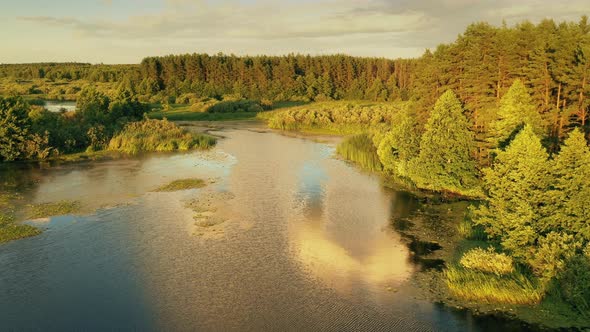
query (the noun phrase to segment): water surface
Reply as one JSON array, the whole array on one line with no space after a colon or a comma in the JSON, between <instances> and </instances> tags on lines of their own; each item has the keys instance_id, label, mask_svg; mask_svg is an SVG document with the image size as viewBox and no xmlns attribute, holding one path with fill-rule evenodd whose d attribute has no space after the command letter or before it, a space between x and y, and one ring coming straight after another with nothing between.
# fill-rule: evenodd
<instances>
[{"instance_id":1,"label":"water surface","mask_svg":"<svg viewBox=\"0 0 590 332\"><path fill-rule=\"evenodd\" d=\"M59 112L63 110L68 111L66 112L75 111L76 109L76 102L74 101L68 101L50 100L46 100L44 106L48 111L53 112Z\"/></svg>"},{"instance_id":2,"label":"water surface","mask_svg":"<svg viewBox=\"0 0 590 332\"><path fill-rule=\"evenodd\" d=\"M29 202L43 202L70 199L80 200L86 209L93 212L86 216L62 216L34 222L47 230L37 237L0 245L0 329L67 330L101 330L124 329L151 330L324 330L477 331L511 327L502 322L486 321L417 298L410 282L418 269L405 242L392 226L392 219L407 216L416 205L411 195L382 188L378 177L364 173L333 157L334 145L301 138L286 137L275 133L228 129L221 133L224 137L213 151L145 156L141 158L82 164L70 164L46 168L17 166L2 169L2 180L16 183ZM228 219L213 236L200 236L194 222L194 212L184 206L188 200L226 192L215 213L222 213ZM205 188L171 193L149 192L173 180L188 177L208 179L214 183Z\"/></svg>"}]
</instances>

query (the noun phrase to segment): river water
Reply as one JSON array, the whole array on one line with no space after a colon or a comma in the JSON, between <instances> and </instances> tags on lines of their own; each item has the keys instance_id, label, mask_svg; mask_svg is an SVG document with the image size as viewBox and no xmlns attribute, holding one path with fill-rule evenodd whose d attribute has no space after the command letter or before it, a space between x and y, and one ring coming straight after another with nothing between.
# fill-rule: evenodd
<instances>
[{"instance_id":1,"label":"river water","mask_svg":"<svg viewBox=\"0 0 590 332\"><path fill-rule=\"evenodd\" d=\"M212 151L180 154L155 154L138 158L47 167L16 165L1 169L0 182L15 182L26 201L35 203L79 199L88 213L84 216L63 216L30 222L46 230L41 235L0 245L0 329L57 331L72 330L233 330L250 331L271 330L484 331L510 328L507 322L479 318L416 298L411 282L417 271L407 246L392 226L392 219L405 216L417 205L408 194L383 188L377 176L360 172L354 167L334 158L334 144L241 128L219 131L224 137ZM218 229L202 231L194 225L194 212L185 204L206 195L217 199L218 213L223 213L227 220ZM206 188L167 193L150 191L173 180L191 177L207 179L211 182Z\"/></svg>"}]
</instances>

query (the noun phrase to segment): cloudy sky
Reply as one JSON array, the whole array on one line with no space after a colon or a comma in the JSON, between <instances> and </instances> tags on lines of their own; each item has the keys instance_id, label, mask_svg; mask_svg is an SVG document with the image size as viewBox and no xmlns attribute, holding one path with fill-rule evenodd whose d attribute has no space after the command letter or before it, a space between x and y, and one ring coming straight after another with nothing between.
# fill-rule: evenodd
<instances>
[{"instance_id":1,"label":"cloudy sky","mask_svg":"<svg viewBox=\"0 0 590 332\"><path fill-rule=\"evenodd\" d=\"M427 48L433 48L439 43L452 41L470 23L483 20L498 25L504 20L510 24L526 19L536 22L546 17L562 20L578 20L581 15L590 13L590 0L484 0L480 1L464 0L274 0L83 0L0 0L0 63L15 63L49 61L76 61L98 63L138 63L144 56L199 52L212 53L223 52L241 55L301 53L318 54L342 53L365 56L381 56L390 58L419 56Z\"/></svg>"}]
</instances>

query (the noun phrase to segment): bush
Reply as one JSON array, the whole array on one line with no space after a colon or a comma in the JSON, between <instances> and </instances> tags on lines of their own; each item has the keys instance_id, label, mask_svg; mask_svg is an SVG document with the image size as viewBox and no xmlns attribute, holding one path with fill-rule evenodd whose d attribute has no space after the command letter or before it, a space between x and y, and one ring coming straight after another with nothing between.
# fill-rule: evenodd
<instances>
[{"instance_id":1,"label":"bush","mask_svg":"<svg viewBox=\"0 0 590 332\"><path fill-rule=\"evenodd\" d=\"M398 110L398 106L387 103L348 102L320 102L307 105L292 107L271 112L259 117L268 121L268 126L275 129L288 130L313 129L327 129L341 133L358 133L365 132L377 126L390 125L394 117Z\"/></svg>"},{"instance_id":2,"label":"bush","mask_svg":"<svg viewBox=\"0 0 590 332\"><path fill-rule=\"evenodd\" d=\"M578 310L583 315L590 317L590 258L583 256L576 256L569 261L564 272L561 273L557 279L557 284L559 292L564 301L568 303Z\"/></svg>"},{"instance_id":3,"label":"bush","mask_svg":"<svg viewBox=\"0 0 590 332\"><path fill-rule=\"evenodd\" d=\"M248 112L259 112L263 111L263 109L258 102L250 100L225 100L212 105L205 110L209 113L225 113Z\"/></svg>"},{"instance_id":4,"label":"bush","mask_svg":"<svg viewBox=\"0 0 590 332\"><path fill-rule=\"evenodd\" d=\"M496 253L494 248L490 247L487 249L475 248L465 253L460 260L460 264L464 267L468 269L494 274L499 276L509 274L514 272L514 265L511 257L503 253Z\"/></svg>"},{"instance_id":5,"label":"bush","mask_svg":"<svg viewBox=\"0 0 590 332\"><path fill-rule=\"evenodd\" d=\"M108 150L118 151L131 154L136 154L141 152L156 151L160 152L181 150L198 149L205 149L213 146L216 142L214 138L208 135L191 133L166 120L145 119L142 121L128 123L122 131L110 140Z\"/></svg>"}]
</instances>

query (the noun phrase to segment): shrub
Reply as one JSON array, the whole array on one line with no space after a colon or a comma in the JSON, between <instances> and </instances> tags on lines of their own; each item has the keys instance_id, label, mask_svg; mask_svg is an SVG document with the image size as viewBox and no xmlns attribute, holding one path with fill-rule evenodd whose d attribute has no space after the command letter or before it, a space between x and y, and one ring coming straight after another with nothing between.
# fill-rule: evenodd
<instances>
[{"instance_id":1,"label":"shrub","mask_svg":"<svg viewBox=\"0 0 590 332\"><path fill-rule=\"evenodd\" d=\"M145 119L142 121L128 123L122 131L111 139L108 146L109 150L118 151L131 154L136 154L141 152L156 151L162 152L167 151L185 150L194 149L205 149L213 146L216 142L214 138L208 135L191 133L166 120Z\"/></svg>"},{"instance_id":2,"label":"shrub","mask_svg":"<svg viewBox=\"0 0 590 332\"><path fill-rule=\"evenodd\" d=\"M583 315L590 317L590 258L583 256L576 256L569 261L565 270L559 276L556 283L560 294L563 299L564 300L575 308Z\"/></svg>"},{"instance_id":3,"label":"shrub","mask_svg":"<svg viewBox=\"0 0 590 332\"><path fill-rule=\"evenodd\" d=\"M494 274L499 276L509 274L515 271L512 258L504 253L496 253L494 248L490 247L487 249L479 248L475 248L465 253L460 260L460 264L464 267L468 269Z\"/></svg>"}]
</instances>

